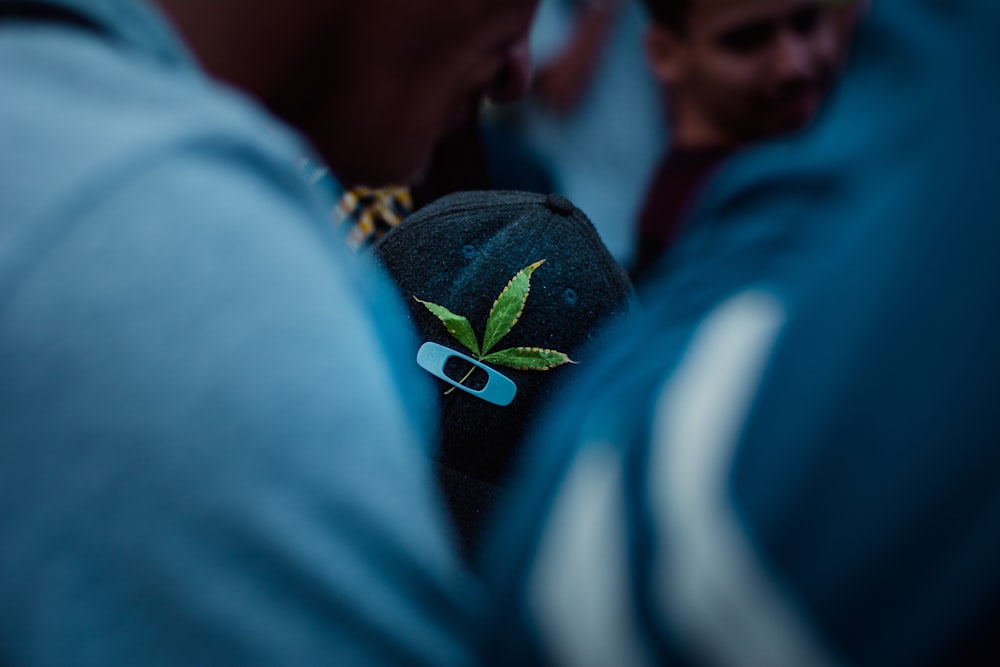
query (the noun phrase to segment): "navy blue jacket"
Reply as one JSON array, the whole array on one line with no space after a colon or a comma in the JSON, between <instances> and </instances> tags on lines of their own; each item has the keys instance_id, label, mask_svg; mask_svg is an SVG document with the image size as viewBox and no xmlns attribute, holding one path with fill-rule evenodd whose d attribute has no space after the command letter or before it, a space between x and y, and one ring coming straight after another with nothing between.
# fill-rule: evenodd
<instances>
[{"instance_id":1,"label":"navy blue jacket","mask_svg":"<svg viewBox=\"0 0 1000 667\"><path fill-rule=\"evenodd\" d=\"M923 665L998 664L1000 606L1000 326L1000 91L991 72L1000 58L1000 5L990 0L888 0L875 4L846 80L818 127L801 137L740 155L715 180L694 216L689 232L646 295L649 311L565 399L564 410L542 428L522 465L520 497L505 509L484 569L498 600L488 643L495 664Z\"/></svg>"}]
</instances>

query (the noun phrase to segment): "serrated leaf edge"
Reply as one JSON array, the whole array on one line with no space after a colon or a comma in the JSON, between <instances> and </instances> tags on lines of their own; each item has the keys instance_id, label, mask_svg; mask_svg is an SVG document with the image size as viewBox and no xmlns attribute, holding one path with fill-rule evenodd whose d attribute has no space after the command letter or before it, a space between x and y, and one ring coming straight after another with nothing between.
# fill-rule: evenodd
<instances>
[{"instance_id":1,"label":"serrated leaf edge","mask_svg":"<svg viewBox=\"0 0 1000 667\"><path fill-rule=\"evenodd\" d=\"M414 300L420 303L433 315L438 319L455 340L471 351L478 360L482 356L479 348L479 341L467 318L454 313L445 307L435 303L419 299L418 297L413 296ZM434 312L433 308L437 308L447 313L456 320L464 321L468 328L468 332L471 336L472 341L475 343L475 347L470 346L460 338L460 334L455 331L438 313Z\"/></svg>"},{"instance_id":2,"label":"serrated leaf edge","mask_svg":"<svg viewBox=\"0 0 1000 667\"><path fill-rule=\"evenodd\" d=\"M482 351L484 356L511 331L518 322L523 313L531 288L530 280L531 276L536 269L546 262L544 258L520 270L510 279L492 304L487 320L484 336ZM515 283L523 275L526 279L526 287L520 301L520 305L517 313L506 329L494 336L494 340L488 340L490 326L498 305Z\"/></svg>"},{"instance_id":3,"label":"serrated leaf edge","mask_svg":"<svg viewBox=\"0 0 1000 667\"><path fill-rule=\"evenodd\" d=\"M494 352L481 358L480 361L491 364L521 370L545 371L567 364L578 364L579 362L573 360L565 353L555 350L547 348L517 346L519 347L508 348ZM545 367L541 368L523 368L515 366L499 361L491 360L490 357L515 350L521 350L548 353L563 356L564 360L555 363L551 363Z\"/></svg>"}]
</instances>

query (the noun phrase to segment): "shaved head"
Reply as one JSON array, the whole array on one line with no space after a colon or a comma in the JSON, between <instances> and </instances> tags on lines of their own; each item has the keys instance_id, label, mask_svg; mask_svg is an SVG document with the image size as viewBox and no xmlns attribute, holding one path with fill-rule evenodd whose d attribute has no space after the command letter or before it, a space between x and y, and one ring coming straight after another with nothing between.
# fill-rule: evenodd
<instances>
[{"instance_id":1,"label":"shaved head","mask_svg":"<svg viewBox=\"0 0 1000 667\"><path fill-rule=\"evenodd\" d=\"M487 96L505 99L522 94L527 84L528 62L527 37L537 0L324 0L214 0L205 3L188 0L158 0L211 74L247 92L309 138L339 178L347 184L411 183L428 165L435 145L449 130L467 120Z\"/></svg>"}]
</instances>

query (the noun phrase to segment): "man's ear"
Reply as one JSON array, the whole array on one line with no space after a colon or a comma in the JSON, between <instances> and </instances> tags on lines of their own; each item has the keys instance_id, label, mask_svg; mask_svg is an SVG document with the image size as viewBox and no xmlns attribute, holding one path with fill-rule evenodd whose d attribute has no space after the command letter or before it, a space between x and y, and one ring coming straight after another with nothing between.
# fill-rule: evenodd
<instances>
[{"instance_id":1,"label":"man's ear","mask_svg":"<svg viewBox=\"0 0 1000 667\"><path fill-rule=\"evenodd\" d=\"M645 35L645 52L647 63L655 77L659 82L668 86L675 86L680 80L683 68L683 45L680 37L671 30L654 21L648 25Z\"/></svg>"}]
</instances>

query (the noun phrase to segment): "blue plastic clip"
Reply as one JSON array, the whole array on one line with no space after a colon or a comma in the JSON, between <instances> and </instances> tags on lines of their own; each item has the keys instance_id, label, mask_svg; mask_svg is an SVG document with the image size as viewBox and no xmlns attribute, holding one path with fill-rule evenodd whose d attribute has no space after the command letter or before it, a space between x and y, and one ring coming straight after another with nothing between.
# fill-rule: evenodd
<instances>
[{"instance_id":1,"label":"blue plastic clip","mask_svg":"<svg viewBox=\"0 0 1000 667\"><path fill-rule=\"evenodd\" d=\"M457 388L481 399L499 406L507 406L512 402L516 394L516 386L514 382L499 372L462 353L433 342L426 342L419 349L417 355L417 362L419 366L433 375ZM487 384L481 390L476 390L461 384L446 375L444 371L446 362L450 357L457 357L483 370L488 376Z\"/></svg>"}]
</instances>

